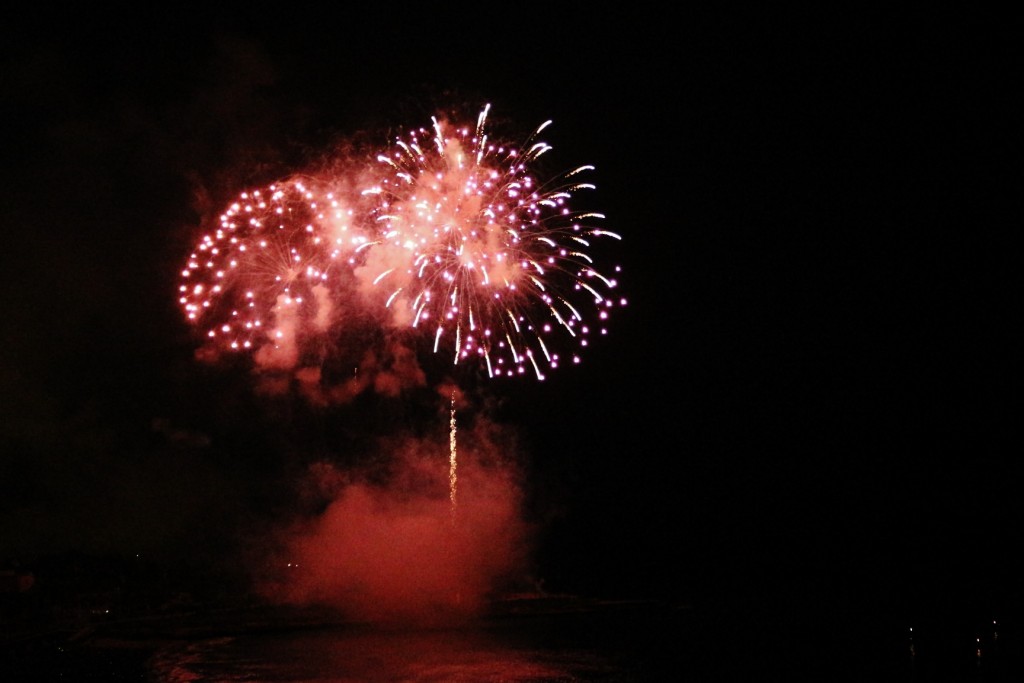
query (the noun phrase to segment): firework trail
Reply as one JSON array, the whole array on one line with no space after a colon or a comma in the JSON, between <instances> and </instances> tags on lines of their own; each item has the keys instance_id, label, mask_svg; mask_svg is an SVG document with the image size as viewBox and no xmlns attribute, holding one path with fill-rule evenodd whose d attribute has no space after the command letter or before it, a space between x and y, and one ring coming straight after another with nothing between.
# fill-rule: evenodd
<instances>
[{"instance_id":1,"label":"firework trail","mask_svg":"<svg viewBox=\"0 0 1024 683\"><path fill-rule=\"evenodd\" d=\"M374 216L382 238L376 249L404 255L404 259L386 259L403 264L377 273L374 283L388 290L386 305L394 311L394 319L430 331L435 353L444 346L456 362L475 360L485 364L489 376L519 376L531 370L538 379L545 379L545 368L556 368L562 360L560 346L568 341L576 347L586 346L592 323L602 327L616 302L611 295L617 281L596 269L590 250L595 240L620 237L591 224L603 218L599 213L573 211L568 204L575 193L595 186L574 179L594 167L582 166L549 182L538 182L530 169L551 146L535 138L550 122L543 124L519 147L491 141L486 130L487 106L480 113L475 126L453 126L434 118L432 130L416 129L395 141L392 149L377 156L385 174L378 185L368 190L380 200ZM577 347L568 352L578 362Z\"/></svg>"},{"instance_id":2,"label":"firework trail","mask_svg":"<svg viewBox=\"0 0 1024 683\"><path fill-rule=\"evenodd\" d=\"M449 445L450 449L449 466L449 494L451 506L451 513L453 525L455 521L457 513L457 450L456 427L455 392L453 389L451 400L449 428Z\"/></svg>"}]
</instances>

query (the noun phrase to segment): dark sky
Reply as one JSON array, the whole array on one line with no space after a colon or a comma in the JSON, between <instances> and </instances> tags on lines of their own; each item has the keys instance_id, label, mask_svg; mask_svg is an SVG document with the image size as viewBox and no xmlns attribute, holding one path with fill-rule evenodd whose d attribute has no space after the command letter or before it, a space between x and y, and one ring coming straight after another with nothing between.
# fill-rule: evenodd
<instances>
[{"instance_id":1,"label":"dark sky","mask_svg":"<svg viewBox=\"0 0 1024 683\"><path fill-rule=\"evenodd\" d=\"M421 406L372 403L314 411L296 401L260 399L244 370L196 363L193 340L174 302L175 276L197 233L200 217L241 190L319 161L342 139L426 123L439 105L491 103L493 113L526 129L553 118L546 135L563 164L595 165L595 201L621 235L622 287L631 302L578 368L564 368L546 382L493 383L482 389L521 438L532 514L544 522L537 553L549 585L599 593L699 595L905 598L944 590L973 600L1010 590L1022 518L1019 457L1003 445L1011 433L1005 346L996 342L990 301L979 296L999 275L978 267L971 229L956 224L947 205L971 191L957 173L970 136L956 122L970 95L951 96L942 79L965 75L959 40L939 27L878 17L665 15L618 10L475 16L441 8L415 13L249 9L243 13L124 16L87 11L6 21L2 30L3 156L1 190L4 363L0 367L0 555L23 557L71 548L168 553L186 543L214 558L225 537L285 502L293 473L352 442L357 422L380 432L434 415Z\"/></svg>"}]
</instances>

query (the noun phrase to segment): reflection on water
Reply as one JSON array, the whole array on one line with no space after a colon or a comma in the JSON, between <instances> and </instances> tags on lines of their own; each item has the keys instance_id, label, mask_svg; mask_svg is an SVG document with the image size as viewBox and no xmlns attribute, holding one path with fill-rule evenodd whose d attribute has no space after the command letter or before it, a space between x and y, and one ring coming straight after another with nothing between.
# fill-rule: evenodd
<instances>
[{"instance_id":1,"label":"reflection on water","mask_svg":"<svg viewBox=\"0 0 1024 683\"><path fill-rule=\"evenodd\" d=\"M684 681L898 681L902 683L1024 681L1024 623L1011 611L1005 618L976 620L960 614L934 614L915 617L910 626L905 616L854 610L754 609L748 604L707 609L656 603L548 599L514 601L468 625L457 628L392 629L339 622L336 614L262 607L195 611L182 614L102 622L69 638L37 638L0 648L0 672L5 664L18 675L0 675L0 680L52 680L144 680L160 683L259 681L265 683L387 681L487 682Z\"/></svg>"},{"instance_id":2,"label":"reflection on water","mask_svg":"<svg viewBox=\"0 0 1024 683\"><path fill-rule=\"evenodd\" d=\"M230 681L331 681L564 681L613 680L618 673L624 678L627 674L605 655L594 651L521 648L486 633L465 631L407 632L356 631L340 629L326 632L211 639L164 650L154 659L153 672L155 680L166 683L207 680Z\"/></svg>"},{"instance_id":3,"label":"reflection on water","mask_svg":"<svg viewBox=\"0 0 1024 683\"><path fill-rule=\"evenodd\" d=\"M612 621L597 613L582 613L574 615L518 615L454 629L406 630L342 625L268 633L239 634L168 644L151 658L151 679L160 683L181 683L199 681L258 681L270 683L289 681L345 682L366 681L480 682L551 681L616 681L655 680L654 671L665 669L657 654L667 652L662 645L651 647L665 631L663 622L654 628L658 633L642 632L633 616L618 613ZM649 614L644 619L645 629L654 626ZM651 678L639 678L644 671L652 674Z\"/></svg>"}]
</instances>

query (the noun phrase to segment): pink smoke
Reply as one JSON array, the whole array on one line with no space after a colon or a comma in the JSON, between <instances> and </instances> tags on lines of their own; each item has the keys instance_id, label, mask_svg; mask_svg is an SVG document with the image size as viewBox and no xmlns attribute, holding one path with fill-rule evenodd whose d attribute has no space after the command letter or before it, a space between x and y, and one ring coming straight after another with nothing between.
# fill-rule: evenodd
<instances>
[{"instance_id":1,"label":"pink smoke","mask_svg":"<svg viewBox=\"0 0 1024 683\"><path fill-rule=\"evenodd\" d=\"M529 559L529 530L521 515L521 489L510 457L495 446L501 431L484 424L460 433L457 513L449 500L448 443L406 440L392 448L386 473L347 472L323 463L308 470L309 484L328 500L323 512L297 521L283 529L276 540L282 552L275 556L276 575L259 583L261 595L279 603L335 607L349 620L427 625L467 619L480 613L489 596L525 575Z\"/></svg>"}]
</instances>

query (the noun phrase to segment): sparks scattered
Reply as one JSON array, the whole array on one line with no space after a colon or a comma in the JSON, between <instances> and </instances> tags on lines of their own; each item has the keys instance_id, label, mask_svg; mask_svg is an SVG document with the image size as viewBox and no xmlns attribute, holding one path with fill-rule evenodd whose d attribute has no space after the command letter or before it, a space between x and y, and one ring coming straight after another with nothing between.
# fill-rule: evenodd
<instances>
[{"instance_id":1,"label":"sparks scattered","mask_svg":"<svg viewBox=\"0 0 1024 683\"><path fill-rule=\"evenodd\" d=\"M550 124L548 120L518 145L492 139L487 129L489 104L470 126L435 117L430 128L411 129L370 159L369 167L346 160L345 170L306 175L241 193L198 241L181 272L177 298L186 317L213 348L229 351L256 351L268 345L295 344L300 337L328 333L336 303L380 311L380 325L417 331L436 353L449 354L453 364L478 364L491 377L535 376L540 381L561 364L578 361L592 334L605 334L607 319L626 300L614 296L619 268L603 264L604 246L622 239L616 232L600 227L604 214L573 208L579 194L596 187L582 178L595 169L587 164L549 178L542 174L539 159L553 148L537 136ZM324 188L346 187L344 198Z\"/></svg>"},{"instance_id":2,"label":"sparks scattered","mask_svg":"<svg viewBox=\"0 0 1024 683\"><path fill-rule=\"evenodd\" d=\"M575 363L594 326L605 334L604 323L613 308L623 302L611 296L618 281L597 268L591 249L596 239L621 239L616 233L594 226L603 214L575 211L569 205L575 193L595 187L574 178L594 168L586 165L545 182L534 175L535 162L552 147L536 137L550 122L541 125L521 146L492 141L486 130L489 105L480 112L475 126L453 124L434 118L431 129L418 128L397 139L391 149L377 157L385 174L375 192L379 202L374 215L384 240L376 248L404 255L404 266L381 274L378 284L389 291L388 302L397 317L425 330L433 339L433 351L451 353L453 363L480 362L492 377L531 374L541 380L568 357Z\"/></svg>"},{"instance_id":3,"label":"sparks scattered","mask_svg":"<svg viewBox=\"0 0 1024 683\"><path fill-rule=\"evenodd\" d=\"M201 237L180 274L178 301L187 319L201 329L209 342L223 350L244 351L277 342L289 333L297 320L309 327L325 326L331 273L348 259L363 239L349 235L350 212L329 192L316 192L302 180L290 180L242 193L220 216L216 227Z\"/></svg>"}]
</instances>

